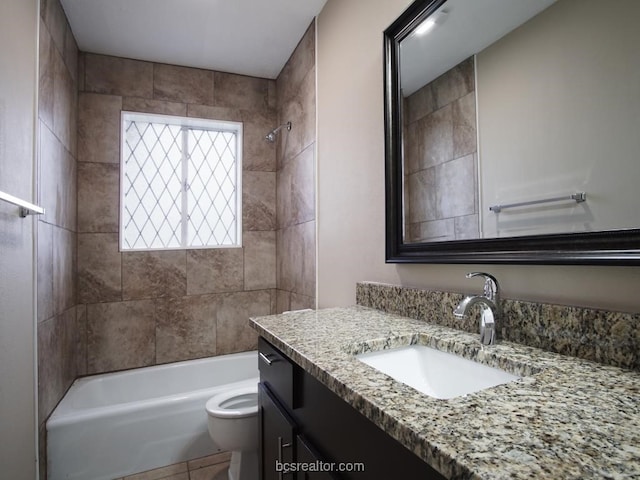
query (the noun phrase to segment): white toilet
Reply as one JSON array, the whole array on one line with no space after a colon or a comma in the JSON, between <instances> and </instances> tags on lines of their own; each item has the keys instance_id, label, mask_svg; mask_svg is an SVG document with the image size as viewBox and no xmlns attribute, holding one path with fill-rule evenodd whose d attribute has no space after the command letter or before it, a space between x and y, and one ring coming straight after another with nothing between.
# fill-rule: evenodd
<instances>
[{"instance_id":1,"label":"white toilet","mask_svg":"<svg viewBox=\"0 0 640 480\"><path fill-rule=\"evenodd\" d=\"M229 480L254 480L258 478L258 387L257 382L253 385L226 391L215 396L208 400L205 407L208 415L208 430L215 444L224 450L232 452L231 461L228 476Z\"/></svg>"}]
</instances>

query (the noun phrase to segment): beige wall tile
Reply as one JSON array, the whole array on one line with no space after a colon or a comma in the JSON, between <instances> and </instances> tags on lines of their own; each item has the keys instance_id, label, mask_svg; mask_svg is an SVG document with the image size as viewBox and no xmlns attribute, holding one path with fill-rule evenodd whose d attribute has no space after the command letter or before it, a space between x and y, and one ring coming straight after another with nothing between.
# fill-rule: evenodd
<instances>
[{"instance_id":1,"label":"beige wall tile","mask_svg":"<svg viewBox=\"0 0 640 480\"><path fill-rule=\"evenodd\" d=\"M247 231L256 230L274 230L276 226L276 172L261 172L245 171L243 174L243 206L243 230Z\"/></svg>"},{"instance_id":2,"label":"beige wall tile","mask_svg":"<svg viewBox=\"0 0 640 480\"><path fill-rule=\"evenodd\" d=\"M292 291L291 296L291 301L290 310L312 309L316 308L315 307L315 301L314 297L298 294Z\"/></svg>"},{"instance_id":3,"label":"beige wall tile","mask_svg":"<svg viewBox=\"0 0 640 480\"><path fill-rule=\"evenodd\" d=\"M153 87L153 98L159 100L164 100L188 103L192 103L209 105L213 104L214 81L213 71L171 65L159 64L154 64Z\"/></svg>"},{"instance_id":4,"label":"beige wall tile","mask_svg":"<svg viewBox=\"0 0 640 480\"><path fill-rule=\"evenodd\" d=\"M293 225L315 219L315 146L311 145L298 155L285 164L282 169L278 171L277 180L277 218L279 227Z\"/></svg>"},{"instance_id":5,"label":"beige wall tile","mask_svg":"<svg viewBox=\"0 0 640 480\"><path fill-rule=\"evenodd\" d=\"M271 80L260 78L233 74L215 71L214 74L214 104L217 106L263 111L268 109L269 93L269 84Z\"/></svg>"},{"instance_id":6,"label":"beige wall tile","mask_svg":"<svg viewBox=\"0 0 640 480\"><path fill-rule=\"evenodd\" d=\"M311 221L278 230L277 239L277 252L288 252L284 255L279 255L277 259L277 284L279 289L285 290L315 298L315 221Z\"/></svg>"},{"instance_id":7,"label":"beige wall tile","mask_svg":"<svg viewBox=\"0 0 640 480\"><path fill-rule=\"evenodd\" d=\"M278 289L276 293L277 297L276 298L276 313L278 314L291 310L291 292L284 290Z\"/></svg>"},{"instance_id":8,"label":"beige wall tile","mask_svg":"<svg viewBox=\"0 0 640 480\"><path fill-rule=\"evenodd\" d=\"M113 95L153 98L153 73L154 65L149 62L86 53L84 62L85 76L85 91Z\"/></svg>"},{"instance_id":9,"label":"beige wall tile","mask_svg":"<svg viewBox=\"0 0 640 480\"><path fill-rule=\"evenodd\" d=\"M54 314L60 314L76 304L76 237L74 233L62 228L57 227L53 227L53 286Z\"/></svg>"},{"instance_id":10,"label":"beige wall tile","mask_svg":"<svg viewBox=\"0 0 640 480\"><path fill-rule=\"evenodd\" d=\"M262 291L240 292L220 295L221 303L217 312L217 331L216 342L218 355L237 352L252 350L257 348L257 334L249 325L249 317L265 315L269 315L271 311L271 295L269 291Z\"/></svg>"},{"instance_id":11,"label":"beige wall tile","mask_svg":"<svg viewBox=\"0 0 640 480\"><path fill-rule=\"evenodd\" d=\"M114 163L119 164L120 160L120 141L122 98L120 96L104 95L89 93L81 93L79 97L78 116L78 161L83 162Z\"/></svg>"},{"instance_id":12,"label":"beige wall tile","mask_svg":"<svg viewBox=\"0 0 640 480\"><path fill-rule=\"evenodd\" d=\"M53 60L54 79L53 88L54 95L53 104L53 130L55 134L64 146L72 155L76 155L77 143L77 104L78 100L77 87L66 66L60 53L54 49Z\"/></svg>"},{"instance_id":13,"label":"beige wall tile","mask_svg":"<svg viewBox=\"0 0 640 480\"><path fill-rule=\"evenodd\" d=\"M436 179L437 189L436 202L437 218L446 218L474 214L477 196L476 191L476 181L474 159L474 155L467 155L467 156L445 163L436 167ZM454 196L450 192L455 192Z\"/></svg>"},{"instance_id":14,"label":"beige wall tile","mask_svg":"<svg viewBox=\"0 0 640 480\"><path fill-rule=\"evenodd\" d=\"M76 305L76 326L77 338L75 354L76 356L76 373L79 377L87 374L87 312L86 305Z\"/></svg>"},{"instance_id":15,"label":"beige wall tile","mask_svg":"<svg viewBox=\"0 0 640 480\"><path fill-rule=\"evenodd\" d=\"M216 355L216 318L221 301L221 295L199 295L186 297L157 300L156 353L156 363L163 363Z\"/></svg>"},{"instance_id":16,"label":"beige wall tile","mask_svg":"<svg viewBox=\"0 0 640 480\"><path fill-rule=\"evenodd\" d=\"M242 116L244 123L243 164L243 170L266 171L276 171L276 142L269 142L264 138L268 132L277 127L277 117L274 111L262 112L257 112L253 110L242 110Z\"/></svg>"},{"instance_id":17,"label":"beige wall tile","mask_svg":"<svg viewBox=\"0 0 640 480\"><path fill-rule=\"evenodd\" d=\"M170 102L145 98L129 97L124 97L123 100L122 109L126 111L168 115L183 116L187 116L187 105L184 103Z\"/></svg>"},{"instance_id":18,"label":"beige wall tile","mask_svg":"<svg viewBox=\"0 0 640 480\"><path fill-rule=\"evenodd\" d=\"M41 15L45 22L53 40L54 44L59 52L63 52L67 24L67 20L63 9L59 0L48 0L44 3L44 7L41 12Z\"/></svg>"},{"instance_id":19,"label":"beige wall tile","mask_svg":"<svg viewBox=\"0 0 640 480\"><path fill-rule=\"evenodd\" d=\"M38 321L41 322L52 317L54 313L53 290L53 227L41 220L38 224L38 239L37 262L37 307Z\"/></svg>"},{"instance_id":20,"label":"beige wall tile","mask_svg":"<svg viewBox=\"0 0 640 480\"><path fill-rule=\"evenodd\" d=\"M474 60L471 57L469 58L436 79L432 82L434 97L437 109L447 105L471 92L475 89Z\"/></svg>"},{"instance_id":21,"label":"beige wall tile","mask_svg":"<svg viewBox=\"0 0 640 480\"><path fill-rule=\"evenodd\" d=\"M244 290L258 290L276 288L276 231L256 231L254 232L245 232L243 237L244 251Z\"/></svg>"},{"instance_id":22,"label":"beige wall tile","mask_svg":"<svg viewBox=\"0 0 640 480\"><path fill-rule=\"evenodd\" d=\"M458 158L473 153L477 151L476 111L475 98L475 92L471 92L453 103L453 154L453 158Z\"/></svg>"},{"instance_id":23,"label":"beige wall tile","mask_svg":"<svg viewBox=\"0 0 640 480\"><path fill-rule=\"evenodd\" d=\"M187 295L238 291L243 290L244 284L243 250L239 248L218 248L214 249L204 249L188 250L186 254L187 260Z\"/></svg>"},{"instance_id":24,"label":"beige wall tile","mask_svg":"<svg viewBox=\"0 0 640 480\"><path fill-rule=\"evenodd\" d=\"M453 132L452 105L440 109L418 121L418 134L423 140L424 149L421 156L418 169L423 169L449 161L453 158Z\"/></svg>"},{"instance_id":25,"label":"beige wall tile","mask_svg":"<svg viewBox=\"0 0 640 480\"><path fill-rule=\"evenodd\" d=\"M40 20L39 43L39 77L38 100L38 114L40 119L51 129L53 129L54 80L54 65L53 61L54 49L54 45L48 30L43 20Z\"/></svg>"},{"instance_id":26,"label":"beige wall tile","mask_svg":"<svg viewBox=\"0 0 640 480\"><path fill-rule=\"evenodd\" d=\"M126 302L92 304L87 306L87 373L90 374L151 365L155 363L155 303L152 299Z\"/></svg>"},{"instance_id":27,"label":"beige wall tile","mask_svg":"<svg viewBox=\"0 0 640 480\"><path fill-rule=\"evenodd\" d=\"M409 223L414 223L428 221L437 219L437 206L436 202L437 192L437 182L434 168L429 168L417 172L408 176L407 181L406 197L407 219Z\"/></svg>"},{"instance_id":28,"label":"beige wall tile","mask_svg":"<svg viewBox=\"0 0 640 480\"><path fill-rule=\"evenodd\" d=\"M115 233L119 231L119 201L120 179L120 164L88 163L79 162L78 167L78 232L111 232Z\"/></svg>"},{"instance_id":29,"label":"beige wall tile","mask_svg":"<svg viewBox=\"0 0 640 480\"><path fill-rule=\"evenodd\" d=\"M86 303L113 302L122 300L122 266L118 234L112 233L79 233L78 238L78 287L79 303Z\"/></svg>"},{"instance_id":30,"label":"beige wall tile","mask_svg":"<svg viewBox=\"0 0 640 480\"><path fill-rule=\"evenodd\" d=\"M431 83L429 83L408 97L406 104L407 122L412 123L433 112L436 106Z\"/></svg>"},{"instance_id":31,"label":"beige wall tile","mask_svg":"<svg viewBox=\"0 0 640 480\"><path fill-rule=\"evenodd\" d=\"M75 84L77 84L78 78L78 59L79 53L76 41L72 31L68 23L66 23L63 56L64 62Z\"/></svg>"},{"instance_id":32,"label":"beige wall tile","mask_svg":"<svg viewBox=\"0 0 640 480\"><path fill-rule=\"evenodd\" d=\"M186 251L182 250L175 251L125 252L122 255L122 266L123 300L149 298L172 297L180 297L186 295Z\"/></svg>"},{"instance_id":33,"label":"beige wall tile","mask_svg":"<svg viewBox=\"0 0 640 480\"><path fill-rule=\"evenodd\" d=\"M296 95L304 78L311 70L315 68L315 21L313 21L308 28L278 77L276 84L278 104L282 105L290 101L292 97Z\"/></svg>"},{"instance_id":34,"label":"beige wall tile","mask_svg":"<svg viewBox=\"0 0 640 480\"><path fill-rule=\"evenodd\" d=\"M215 120L241 122L243 118L241 111L236 108L231 108L216 106L205 105L189 104L187 107L187 115L191 117Z\"/></svg>"}]
</instances>

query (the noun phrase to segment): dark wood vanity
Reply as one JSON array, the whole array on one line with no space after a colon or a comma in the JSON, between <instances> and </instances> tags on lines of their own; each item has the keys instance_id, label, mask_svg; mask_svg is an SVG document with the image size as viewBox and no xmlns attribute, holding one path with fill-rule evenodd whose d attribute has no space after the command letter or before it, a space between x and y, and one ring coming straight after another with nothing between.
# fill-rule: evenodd
<instances>
[{"instance_id":1,"label":"dark wood vanity","mask_svg":"<svg viewBox=\"0 0 640 480\"><path fill-rule=\"evenodd\" d=\"M426 480L444 478L432 468L379 428L267 341L260 337L259 344L259 361L260 377L259 393L260 417L260 480L303 479L363 479L418 478ZM277 472L276 465L308 465L312 471L287 472L282 469ZM349 471L336 471L342 467ZM329 468L332 463L337 467Z\"/></svg>"}]
</instances>

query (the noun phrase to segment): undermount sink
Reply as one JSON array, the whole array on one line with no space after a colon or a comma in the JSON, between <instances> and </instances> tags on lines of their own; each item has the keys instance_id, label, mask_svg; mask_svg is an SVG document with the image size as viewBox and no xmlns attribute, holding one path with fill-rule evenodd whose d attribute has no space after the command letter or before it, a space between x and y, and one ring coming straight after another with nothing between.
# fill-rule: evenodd
<instances>
[{"instance_id":1,"label":"undermount sink","mask_svg":"<svg viewBox=\"0 0 640 480\"><path fill-rule=\"evenodd\" d=\"M438 399L449 399L462 396L519 379L519 377L499 369L481 364L450 353L445 352L421 345L411 345L402 347L360 354L356 358L400 382L404 383L425 394Z\"/></svg>"}]
</instances>

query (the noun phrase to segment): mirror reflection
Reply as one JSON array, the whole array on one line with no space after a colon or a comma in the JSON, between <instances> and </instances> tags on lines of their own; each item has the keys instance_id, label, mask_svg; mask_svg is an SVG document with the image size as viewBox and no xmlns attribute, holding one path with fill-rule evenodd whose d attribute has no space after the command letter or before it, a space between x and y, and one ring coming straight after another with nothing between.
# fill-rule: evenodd
<instances>
[{"instance_id":1,"label":"mirror reflection","mask_svg":"<svg viewBox=\"0 0 640 480\"><path fill-rule=\"evenodd\" d=\"M403 243L426 242L629 229L640 226L636 185L640 177L640 137L638 129L640 113L640 46L640 3L633 0L619 0L614 8L596 0L571 0L501 1L448 0L401 42L399 60L402 103Z\"/></svg>"}]
</instances>

